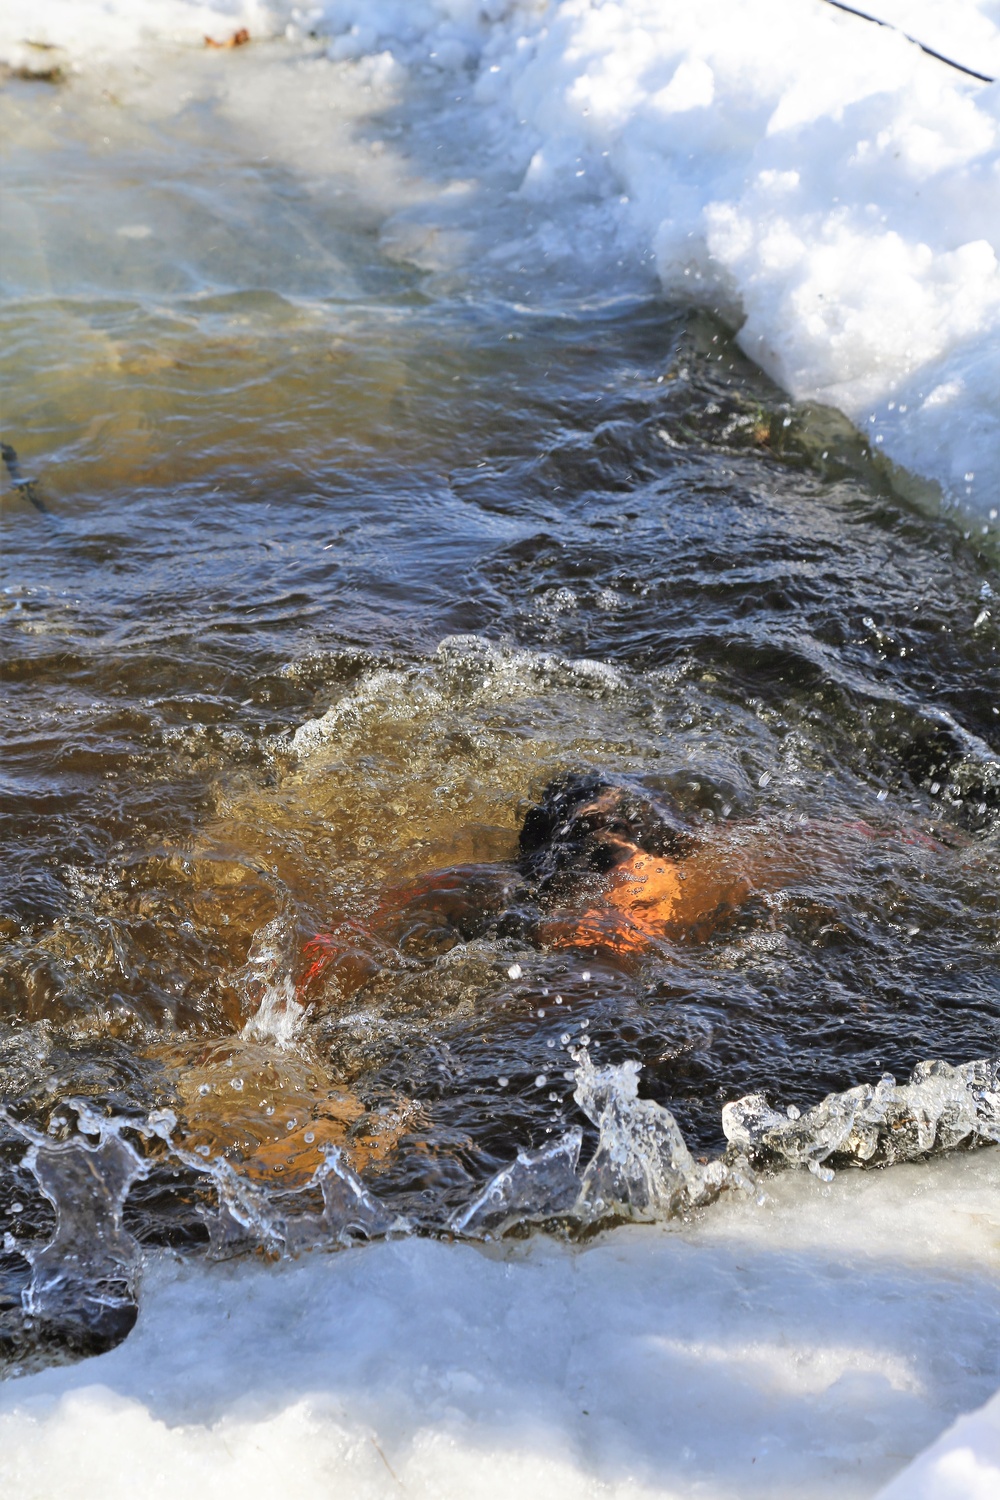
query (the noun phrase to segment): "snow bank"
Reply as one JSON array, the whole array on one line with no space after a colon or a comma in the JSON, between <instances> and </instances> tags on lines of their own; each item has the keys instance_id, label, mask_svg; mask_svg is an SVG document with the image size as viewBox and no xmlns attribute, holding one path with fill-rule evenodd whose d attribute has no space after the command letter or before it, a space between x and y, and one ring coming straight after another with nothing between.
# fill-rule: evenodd
<instances>
[{"instance_id":1,"label":"snow bank","mask_svg":"<svg viewBox=\"0 0 1000 1500\"><path fill-rule=\"evenodd\" d=\"M878 1500L994 1500L1000 1493L1000 1391L996 1396L981 1409L960 1419L927 1451L879 1494Z\"/></svg>"},{"instance_id":2,"label":"snow bank","mask_svg":"<svg viewBox=\"0 0 1000 1500\"><path fill-rule=\"evenodd\" d=\"M610 170L638 244L652 245L664 290L714 305L741 327L740 343L791 395L841 407L893 459L929 477L988 518L1000 498L1000 265L1000 88L975 85L898 36L810 0L716 0L694 7L633 0L630 4L564 4L530 48L509 48L498 61L513 100L542 138L525 177L525 192L554 195L579 171ZM949 5L948 45L1000 76L1000 7Z\"/></svg>"},{"instance_id":3,"label":"snow bank","mask_svg":"<svg viewBox=\"0 0 1000 1500\"><path fill-rule=\"evenodd\" d=\"M574 258L601 287L624 266L654 262L665 292L712 306L740 328L740 343L793 397L831 403L846 412L892 460L934 480L989 527L1000 500L1000 89L978 83L928 56L903 37L815 0L603 0L327 0L314 6L250 0L8 0L0 30L0 56L25 40L61 43L77 53L126 47L153 36L196 43L246 25L254 38L286 33L294 42L319 32L332 60L393 57L395 79L438 73L437 140L469 144L468 181L501 161L517 187L506 246L469 236L477 256L510 265ZM1000 2L984 0L872 0L877 13L976 69L1000 78ZM448 214L484 216L482 194L450 200Z\"/></svg>"},{"instance_id":4,"label":"snow bank","mask_svg":"<svg viewBox=\"0 0 1000 1500\"><path fill-rule=\"evenodd\" d=\"M99 1359L10 1381L0 1391L0 1492L12 1495L155 1497L389 1497L616 1496L846 1500L869 1496L964 1408L981 1403L996 1382L1000 1327L1000 1150L988 1150L883 1172L843 1172L827 1187L802 1172L775 1179L763 1206L733 1200L680 1227L630 1227L576 1249L546 1238L487 1248L409 1239L271 1265L244 1262L212 1266L157 1257L147 1269L138 1325L124 1345Z\"/></svg>"},{"instance_id":5,"label":"snow bank","mask_svg":"<svg viewBox=\"0 0 1000 1500\"><path fill-rule=\"evenodd\" d=\"M31 69L32 53L51 48L65 49L74 59L100 53L126 51L144 43L165 41L202 46L207 35L221 43L243 28L258 38L279 33L285 24L284 7L270 5L264 0L155 0L41 0L37 3L10 0L0 17L0 50L5 57Z\"/></svg>"}]
</instances>

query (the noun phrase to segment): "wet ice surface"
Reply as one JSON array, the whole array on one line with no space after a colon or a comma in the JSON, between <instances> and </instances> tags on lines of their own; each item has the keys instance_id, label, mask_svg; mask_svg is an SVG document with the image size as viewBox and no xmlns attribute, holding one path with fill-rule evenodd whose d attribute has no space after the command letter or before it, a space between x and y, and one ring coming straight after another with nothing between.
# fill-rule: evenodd
<instances>
[{"instance_id":1,"label":"wet ice surface","mask_svg":"<svg viewBox=\"0 0 1000 1500\"><path fill-rule=\"evenodd\" d=\"M887 1172L843 1173L827 1188L802 1172L771 1181L765 1206L735 1201L676 1228L621 1229L579 1249L541 1239L487 1250L409 1239L275 1267L236 1264L212 1269L158 1255L147 1268L138 1326L112 1355L11 1382L0 1399L0 1474L13 1494L31 1488L75 1495L193 1495L209 1483L220 1496L285 1494L320 1495L340 1486L358 1496L509 1495L516 1488L557 1496L862 1497L873 1493L959 1411L986 1399L1000 1375L1000 1158L995 1150Z\"/></svg>"}]
</instances>

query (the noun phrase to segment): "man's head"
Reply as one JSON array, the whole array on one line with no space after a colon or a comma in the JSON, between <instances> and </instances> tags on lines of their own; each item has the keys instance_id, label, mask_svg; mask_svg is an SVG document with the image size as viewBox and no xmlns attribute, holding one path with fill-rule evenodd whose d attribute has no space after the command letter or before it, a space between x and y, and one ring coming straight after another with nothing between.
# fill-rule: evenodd
<instances>
[{"instance_id":1,"label":"man's head","mask_svg":"<svg viewBox=\"0 0 1000 1500\"><path fill-rule=\"evenodd\" d=\"M520 861L523 874L542 891L561 892L582 876L609 872L641 850L661 858L682 859L696 843L675 804L661 793L655 796L640 785L612 781L597 773L565 773L548 785L539 804L528 810L520 835Z\"/></svg>"}]
</instances>

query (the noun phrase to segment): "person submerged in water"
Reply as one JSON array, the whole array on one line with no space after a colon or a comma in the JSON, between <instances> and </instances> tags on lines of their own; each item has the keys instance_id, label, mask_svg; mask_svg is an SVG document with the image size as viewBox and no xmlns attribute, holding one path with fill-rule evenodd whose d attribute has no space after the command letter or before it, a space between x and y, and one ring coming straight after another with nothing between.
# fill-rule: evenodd
<instances>
[{"instance_id":1,"label":"person submerged in water","mask_svg":"<svg viewBox=\"0 0 1000 1500\"><path fill-rule=\"evenodd\" d=\"M709 834L693 828L670 795L600 775L566 772L554 780L527 813L520 832L516 863L455 865L384 893L373 919L365 925L350 918L307 942L298 994L306 1005L333 990L342 1001L364 985L396 953L408 958L431 958L458 943L491 936L525 941L543 949L574 950L628 969L662 945L699 943L760 918L769 895L798 880L843 870L851 861L850 842L879 836L868 824L811 822L793 827L733 822Z\"/></svg>"},{"instance_id":2,"label":"person submerged in water","mask_svg":"<svg viewBox=\"0 0 1000 1500\"><path fill-rule=\"evenodd\" d=\"M781 892L797 885L843 890L845 878L875 838L893 837L862 822L812 820L796 824L743 820L695 829L669 795L601 774L568 772L554 779L527 813L520 830L516 860L507 863L455 865L384 891L369 922L346 916L305 944L296 994L299 1005L319 1008L343 1003L377 976L429 961L460 943L493 937L569 953L627 970L675 944L696 944L771 921ZM254 1041L247 1029L192 1056L185 1048L175 1070L183 1137L190 1149L225 1158L256 1181L306 1182L329 1146L339 1146L354 1167L377 1161L395 1148L393 1129L366 1135L366 1110L353 1092L326 1073L325 1066ZM902 838L941 847L917 832Z\"/></svg>"}]
</instances>

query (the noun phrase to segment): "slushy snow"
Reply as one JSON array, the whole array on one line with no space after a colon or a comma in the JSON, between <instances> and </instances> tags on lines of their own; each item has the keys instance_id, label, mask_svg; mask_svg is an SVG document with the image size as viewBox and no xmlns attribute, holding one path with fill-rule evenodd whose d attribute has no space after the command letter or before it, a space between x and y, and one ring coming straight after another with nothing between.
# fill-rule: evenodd
<instances>
[{"instance_id":1,"label":"slushy snow","mask_svg":"<svg viewBox=\"0 0 1000 1500\"><path fill-rule=\"evenodd\" d=\"M601 288L636 265L654 266L666 296L706 304L738 328L741 346L796 399L830 403L845 412L887 458L934 482L992 531L1000 496L1000 85L979 83L924 53L898 30L877 27L818 0L604 0L328 0L311 7L253 0L8 0L0 27L0 54L25 63L24 40L59 44L83 66L152 38L196 45L246 26L255 38L287 36L291 45L318 35L329 59L369 65L370 84L401 91L407 80L439 74L438 139L471 144L462 189L423 206L424 228L410 237L417 247L435 233L434 212L446 218L450 245L497 265L575 261ZM883 0L872 8L885 19L977 71L1000 78L1000 0ZM466 189L498 163L506 171L503 193L518 208L505 245L482 230L483 195ZM528 214L545 221L523 232Z\"/></svg>"}]
</instances>

